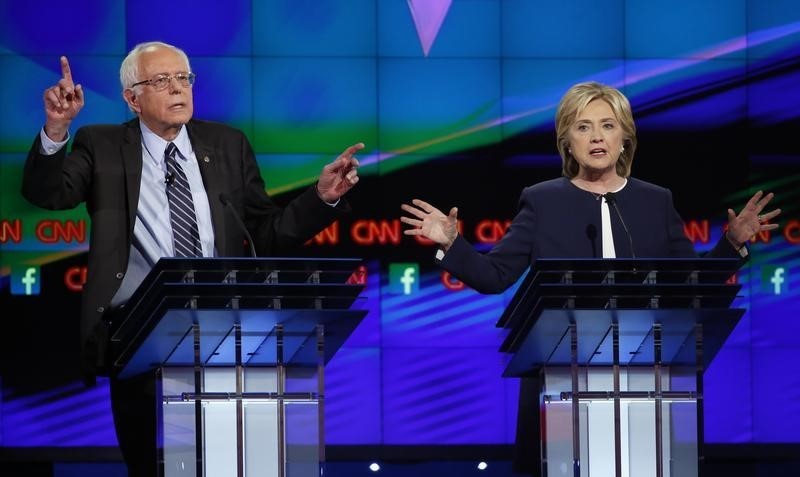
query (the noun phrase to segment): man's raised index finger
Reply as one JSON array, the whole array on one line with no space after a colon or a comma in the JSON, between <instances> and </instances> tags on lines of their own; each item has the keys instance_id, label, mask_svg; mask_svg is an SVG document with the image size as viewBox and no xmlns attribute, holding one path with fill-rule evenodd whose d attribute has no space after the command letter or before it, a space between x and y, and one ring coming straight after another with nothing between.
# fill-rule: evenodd
<instances>
[{"instance_id":1,"label":"man's raised index finger","mask_svg":"<svg viewBox=\"0 0 800 477\"><path fill-rule=\"evenodd\" d=\"M344 151L342 155L345 156L352 156L365 147L366 146L362 143L358 143L349 147Z\"/></svg>"},{"instance_id":2,"label":"man's raised index finger","mask_svg":"<svg viewBox=\"0 0 800 477\"><path fill-rule=\"evenodd\" d=\"M71 70L67 59L66 56L61 56L60 59L62 74L63 78L71 82L72 82L72 79Z\"/></svg>"}]
</instances>

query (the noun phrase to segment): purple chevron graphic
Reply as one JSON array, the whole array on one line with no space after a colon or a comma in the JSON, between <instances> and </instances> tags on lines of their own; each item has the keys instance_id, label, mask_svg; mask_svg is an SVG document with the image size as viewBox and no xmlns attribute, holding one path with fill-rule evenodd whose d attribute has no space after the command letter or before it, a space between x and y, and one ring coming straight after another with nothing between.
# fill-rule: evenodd
<instances>
[{"instance_id":1,"label":"purple chevron graphic","mask_svg":"<svg viewBox=\"0 0 800 477\"><path fill-rule=\"evenodd\" d=\"M408 5L418 34L423 51L424 56L427 57L452 3L452 0L407 0Z\"/></svg>"}]
</instances>

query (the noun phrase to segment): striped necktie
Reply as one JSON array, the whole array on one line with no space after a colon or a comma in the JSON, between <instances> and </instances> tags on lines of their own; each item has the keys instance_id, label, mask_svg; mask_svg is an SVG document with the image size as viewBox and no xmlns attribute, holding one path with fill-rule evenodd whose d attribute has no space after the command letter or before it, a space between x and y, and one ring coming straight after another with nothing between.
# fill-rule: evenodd
<instances>
[{"instance_id":1,"label":"striped necktie","mask_svg":"<svg viewBox=\"0 0 800 477\"><path fill-rule=\"evenodd\" d=\"M176 160L177 147L173 143L169 143L165 152L165 159L167 167L167 186L166 190L168 198L176 257L191 257L202 256L195 210L188 180L182 168Z\"/></svg>"}]
</instances>

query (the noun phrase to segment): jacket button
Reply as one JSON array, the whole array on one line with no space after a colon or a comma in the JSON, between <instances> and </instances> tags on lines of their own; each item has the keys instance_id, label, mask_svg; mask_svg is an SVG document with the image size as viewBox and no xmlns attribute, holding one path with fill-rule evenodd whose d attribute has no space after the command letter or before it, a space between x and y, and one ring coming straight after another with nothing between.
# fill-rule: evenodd
<instances>
[{"instance_id":1,"label":"jacket button","mask_svg":"<svg viewBox=\"0 0 800 477\"><path fill-rule=\"evenodd\" d=\"M103 313L105 310L106 309L102 306L101 306L97 308L97 312L99 313Z\"/></svg>"},{"instance_id":2,"label":"jacket button","mask_svg":"<svg viewBox=\"0 0 800 477\"><path fill-rule=\"evenodd\" d=\"M122 279L124 277L124 273L120 272L117 272L119 273L115 273L117 274L115 275L117 279Z\"/></svg>"}]
</instances>

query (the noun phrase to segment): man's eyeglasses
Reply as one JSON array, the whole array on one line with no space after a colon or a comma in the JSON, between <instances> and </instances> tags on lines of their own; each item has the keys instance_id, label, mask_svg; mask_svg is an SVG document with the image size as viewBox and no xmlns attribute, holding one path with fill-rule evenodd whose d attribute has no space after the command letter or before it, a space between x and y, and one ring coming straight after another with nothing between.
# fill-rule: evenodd
<instances>
[{"instance_id":1,"label":"man's eyeglasses","mask_svg":"<svg viewBox=\"0 0 800 477\"><path fill-rule=\"evenodd\" d=\"M157 92L165 89L170 85L173 78L183 87L187 88L193 85L196 77L195 73L177 73L173 75L162 74L157 75L150 79L138 82L130 86L130 88L145 84L153 87Z\"/></svg>"}]
</instances>

